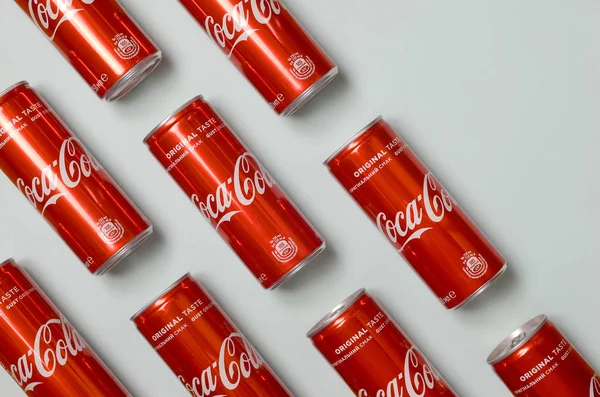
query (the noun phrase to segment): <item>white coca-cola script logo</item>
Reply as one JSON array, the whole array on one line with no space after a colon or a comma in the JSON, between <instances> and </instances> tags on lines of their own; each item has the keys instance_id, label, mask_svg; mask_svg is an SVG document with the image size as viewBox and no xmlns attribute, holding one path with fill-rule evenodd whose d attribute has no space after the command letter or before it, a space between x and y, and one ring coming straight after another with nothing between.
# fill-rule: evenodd
<instances>
[{"instance_id":1,"label":"white coca-cola script logo","mask_svg":"<svg viewBox=\"0 0 600 397\"><path fill-rule=\"evenodd\" d=\"M56 204L58 199L68 194L65 188L70 189L76 188L84 178L90 177L94 171L98 171L102 169L101 165L97 161L76 138L69 138L62 142L59 154L59 158L43 168L40 176L34 178L27 184L21 177L15 182L20 191L29 199L30 203L44 215L45 210L50 206ZM54 169L58 166L58 170Z\"/></svg>"},{"instance_id":2,"label":"white coca-cola script logo","mask_svg":"<svg viewBox=\"0 0 600 397\"><path fill-rule=\"evenodd\" d=\"M194 377L191 383L187 383L183 376L179 376L180 381L184 384L187 390L195 397L226 397L226 395L214 395L212 394L220 383L224 388L231 391L235 390L243 379L249 378L253 370L257 370L263 365L264 361L262 358L245 337L239 333L232 333L229 337L224 340L221 346L218 360L204 370L199 377Z\"/></svg>"},{"instance_id":3,"label":"white coca-cola script logo","mask_svg":"<svg viewBox=\"0 0 600 397\"><path fill-rule=\"evenodd\" d=\"M406 245L411 241L419 238L426 232L433 228L420 226L423 220L423 209L426 215L433 223L438 223L442 221L446 213L452 211L454 202L452 198L448 192L440 186L439 187L433 175L430 173L425 176L423 186L423 192L416 198L410 202L405 209L398 212L393 220L387 218L386 214L382 212L377 215L377 228L396 246L401 245L398 251L402 252Z\"/></svg>"},{"instance_id":4,"label":"white coca-cola script logo","mask_svg":"<svg viewBox=\"0 0 600 397\"><path fill-rule=\"evenodd\" d=\"M60 319L51 319L40 327L33 343L33 348L19 358L16 364L10 364L9 371L16 382L22 387L25 392L31 391L44 382L31 382L36 372L43 378L50 378L55 372L58 367L65 366L70 356L75 357L87 347L86 343L83 339L66 319L61 315Z\"/></svg>"},{"instance_id":5,"label":"white coca-cola script logo","mask_svg":"<svg viewBox=\"0 0 600 397\"><path fill-rule=\"evenodd\" d=\"M358 397L403 397L405 390L409 397L424 397L429 390L433 390L436 386L436 382L440 381L441 377L429 363L420 361L415 348L413 347L408 352L405 358L404 368L403 372L398 375L388 383L386 388L378 390L374 395L371 395L364 389L359 390Z\"/></svg>"},{"instance_id":6,"label":"white coca-cola script logo","mask_svg":"<svg viewBox=\"0 0 600 397\"><path fill-rule=\"evenodd\" d=\"M91 4L96 0L29 0L29 12L31 17L34 22L40 29L50 40L54 40L56 34L61 24L72 19L74 15L83 10L83 8L79 8L84 4L87 5ZM73 5L74 2L82 5Z\"/></svg>"},{"instance_id":7,"label":"white coca-cola script logo","mask_svg":"<svg viewBox=\"0 0 600 397\"><path fill-rule=\"evenodd\" d=\"M600 377L599 377L595 375L594 376L591 380L590 389L590 393L589 397L600 397Z\"/></svg>"},{"instance_id":8,"label":"white coca-cola script logo","mask_svg":"<svg viewBox=\"0 0 600 397\"><path fill-rule=\"evenodd\" d=\"M248 29L251 14L255 21L264 25L270 22L274 15L279 15L283 6L278 0L240 0L233 8L231 12L224 15L221 22L217 23L212 16L207 16L205 23L205 28L210 38L226 52L228 58L231 57L236 46L245 41L259 29ZM233 42L228 53L226 49L228 42Z\"/></svg>"},{"instance_id":9,"label":"white coca-cola script logo","mask_svg":"<svg viewBox=\"0 0 600 397\"><path fill-rule=\"evenodd\" d=\"M268 189L276 185L275 181L253 155L247 152L239 157L236 162L233 173L233 177L228 178L226 182L221 183L214 194L209 194L203 201L196 193L191 196L192 201L200 210L206 219L211 223L216 222L215 230L219 228L223 222L229 222L235 214L242 212L239 210L229 210L235 199L240 206L249 206L253 203L257 196L263 195Z\"/></svg>"}]
</instances>

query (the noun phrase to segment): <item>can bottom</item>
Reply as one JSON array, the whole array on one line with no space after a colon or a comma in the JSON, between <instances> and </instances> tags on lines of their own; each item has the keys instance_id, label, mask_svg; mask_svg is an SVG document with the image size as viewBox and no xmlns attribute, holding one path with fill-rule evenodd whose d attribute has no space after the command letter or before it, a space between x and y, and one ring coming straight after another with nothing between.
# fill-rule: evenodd
<instances>
[{"instance_id":1,"label":"can bottom","mask_svg":"<svg viewBox=\"0 0 600 397\"><path fill-rule=\"evenodd\" d=\"M149 238L153 231L153 226L151 226L145 230L124 246L114 254L100 267L92 274L99 276L102 275L117 265L134 251L140 246Z\"/></svg>"},{"instance_id":2,"label":"can bottom","mask_svg":"<svg viewBox=\"0 0 600 397\"><path fill-rule=\"evenodd\" d=\"M125 96L141 83L141 82L153 72L162 60L162 55L161 51L157 51L157 52L149 56L140 62L118 79L106 93L102 99L108 102L117 100Z\"/></svg>"},{"instance_id":3,"label":"can bottom","mask_svg":"<svg viewBox=\"0 0 600 397\"><path fill-rule=\"evenodd\" d=\"M338 72L338 67L336 66L327 73L290 103L281 113L280 115L284 117L290 116L298 110L307 103L321 91L337 76Z\"/></svg>"},{"instance_id":4,"label":"can bottom","mask_svg":"<svg viewBox=\"0 0 600 397\"><path fill-rule=\"evenodd\" d=\"M271 290L271 291L276 289L284 284L311 262L320 254L326 249L326 244L324 241L323 244L320 246L310 254L276 282L267 289Z\"/></svg>"},{"instance_id":5,"label":"can bottom","mask_svg":"<svg viewBox=\"0 0 600 397\"><path fill-rule=\"evenodd\" d=\"M507 269L507 263L504 263L503 267L500 270L496 275L489 280L483 285L468 297L460 304L455 307L447 309L451 311L457 310L467 305L472 302L475 298L481 294L486 290L497 280L504 274Z\"/></svg>"}]
</instances>

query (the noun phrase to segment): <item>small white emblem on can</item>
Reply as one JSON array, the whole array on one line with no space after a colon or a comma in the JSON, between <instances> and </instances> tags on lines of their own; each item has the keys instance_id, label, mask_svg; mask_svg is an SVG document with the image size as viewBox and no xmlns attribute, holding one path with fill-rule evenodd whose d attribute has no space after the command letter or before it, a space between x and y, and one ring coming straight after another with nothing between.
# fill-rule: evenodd
<instances>
[{"instance_id":1,"label":"small white emblem on can","mask_svg":"<svg viewBox=\"0 0 600 397\"><path fill-rule=\"evenodd\" d=\"M119 33L113 38L113 42L115 46L114 50L119 57L125 60L131 59L139 54L140 50L140 46L133 38L121 33Z\"/></svg>"},{"instance_id":2,"label":"small white emblem on can","mask_svg":"<svg viewBox=\"0 0 600 397\"><path fill-rule=\"evenodd\" d=\"M271 239L271 244L273 248L272 254L278 261L283 263L288 262L294 258L298 252L298 248L295 242L290 238L286 238L281 235L278 235Z\"/></svg>"},{"instance_id":3,"label":"small white emblem on can","mask_svg":"<svg viewBox=\"0 0 600 397\"><path fill-rule=\"evenodd\" d=\"M476 279L482 277L486 273L488 269L488 264L486 260L480 255L468 250L461 258L464 265L463 271L471 278Z\"/></svg>"},{"instance_id":4,"label":"small white emblem on can","mask_svg":"<svg viewBox=\"0 0 600 397\"><path fill-rule=\"evenodd\" d=\"M124 235L125 231L122 225L115 219L111 219L107 217L102 217L104 218L99 219L96 225L98 229L98 234L103 241L109 244L113 244L119 241Z\"/></svg>"},{"instance_id":5,"label":"small white emblem on can","mask_svg":"<svg viewBox=\"0 0 600 397\"><path fill-rule=\"evenodd\" d=\"M305 80L312 76L315 72L316 67L312 60L308 56L303 56L299 53L295 53L288 57L288 59L290 66L290 71L294 77L300 80Z\"/></svg>"}]
</instances>

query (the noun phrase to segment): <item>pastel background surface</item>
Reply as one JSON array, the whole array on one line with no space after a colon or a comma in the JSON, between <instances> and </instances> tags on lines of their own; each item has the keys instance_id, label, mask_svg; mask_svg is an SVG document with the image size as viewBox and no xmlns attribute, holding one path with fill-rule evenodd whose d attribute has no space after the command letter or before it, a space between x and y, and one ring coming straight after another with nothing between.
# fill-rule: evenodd
<instances>
[{"instance_id":1,"label":"pastel background surface","mask_svg":"<svg viewBox=\"0 0 600 397\"><path fill-rule=\"evenodd\" d=\"M600 116L600 2L589 0L566 2L557 0L507 1L287 0L287 5L340 66L341 76L323 93L291 119L278 118L176 1L121 1L163 50L166 60L149 80L123 100L112 104L101 103L12 1L0 2L0 87L26 79L49 101L156 226L156 235L121 267L100 279L91 276L6 178L0 176L0 259L13 256L28 270L136 397L186 396L186 391L127 319L173 281L189 270L204 284L298 396L347 396L349 390L303 335L327 311L359 287L365 287L380 300L462 397L500 397L510 395L484 361L491 349L513 329L540 312L548 313L596 368L600 368L600 306L598 243L600 232L600 186L597 181ZM455 313L447 313L320 164L330 153L380 113L397 128L507 257L510 273L470 306ZM280 291L264 292L144 147L141 139L166 115L200 92L217 108L327 239L330 249ZM1 395L21 396L14 382L4 373L0 375Z\"/></svg>"}]
</instances>

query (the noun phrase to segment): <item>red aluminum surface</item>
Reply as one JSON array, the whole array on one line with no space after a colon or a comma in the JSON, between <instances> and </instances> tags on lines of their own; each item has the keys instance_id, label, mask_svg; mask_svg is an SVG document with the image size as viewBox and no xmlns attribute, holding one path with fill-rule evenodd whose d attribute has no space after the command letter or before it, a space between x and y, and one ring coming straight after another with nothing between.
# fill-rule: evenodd
<instances>
[{"instance_id":1,"label":"red aluminum surface","mask_svg":"<svg viewBox=\"0 0 600 397\"><path fill-rule=\"evenodd\" d=\"M379 230L408 262L446 308L453 309L463 306L500 276L505 269L505 260L454 199L389 124L378 118L329 159L326 164L335 177L376 225Z\"/></svg>"},{"instance_id":2,"label":"red aluminum surface","mask_svg":"<svg viewBox=\"0 0 600 397\"><path fill-rule=\"evenodd\" d=\"M268 172L214 110L199 96L189 102L158 126L149 136L146 141L152 153L175 180L203 215L235 252L264 287L272 289L280 285L309 262L324 249L325 243L316 231L293 204Z\"/></svg>"},{"instance_id":3,"label":"red aluminum surface","mask_svg":"<svg viewBox=\"0 0 600 397\"><path fill-rule=\"evenodd\" d=\"M600 397L600 379L594 370L555 325L544 316L540 316L528 323L537 322L539 326L532 330L520 329L514 332L507 340L506 345L502 350L507 349L507 356L496 362L491 362L494 370L514 396L525 397Z\"/></svg>"},{"instance_id":4,"label":"red aluminum surface","mask_svg":"<svg viewBox=\"0 0 600 397\"><path fill-rule=\"evenodd\" d=\"M161 52L116 0L14 0L41 31L81 75L98 96L107 100L115 100L125 95L151 73L161 60Z\"/></svg>"},{"instance_id":5,"label":"red aluminum surface","mask_svg":"<svg viewBox=\"0 0 600 397\"><path fill-rule=\"evenodd\" d=\"M122 385L33 280L11 259L0 265L0 299L2 303L0 310L0 363L29 397L117 397L130 395Z\"/></svg>"},{"instance_id":6,"label":"red aluminum surface","mask_svg":"<svg viewBox=\"0 0 600 397\"><path fill-rule=\"evenodd\" d=\"M93 156L73 134L48 105L26 82L15 85L0 97L0 168L48 222L92 273L100 275L117 264L148 237L152 230L152 226L132 203Z\"/></svg>"},{"instance_id":7,"label":"red aluminum surface","mask_svg":"<svg viewBox=\"0 0 600 397\"><path fill-rule=\"evenodd\" d=\"M360 290L337 307L308 333L315 346L345 381L357 397L403 396L408 397L457 397L451 388L379 304L364 291Z\"/></svg>"},{"instance_id":8,"label":"red aluminum surface","mask_svg":"<svg viewBox=\"0 0 600 397\"><path fill-rule=\"evenodd\" d=\"M336 65L300 25L282 3L277 0L259 1L255 0L179 0L183 5L205 30L211 39L226 55L278 114L290 115L320 91L337 73Z\"/></svg>"},{"instance_id":9,"label":"red aluminum surface","mask_svg":"<svg viewBox=\"0 0 600 397\"><path fill-rule=\"evenodd\" d=\"M192 396L199 397L219 396L236 397L292 397L290 393L264 360L204 289L188 274L184 276L132 318L141 333L175 374Z\"/></svg>"}]
</instances>

